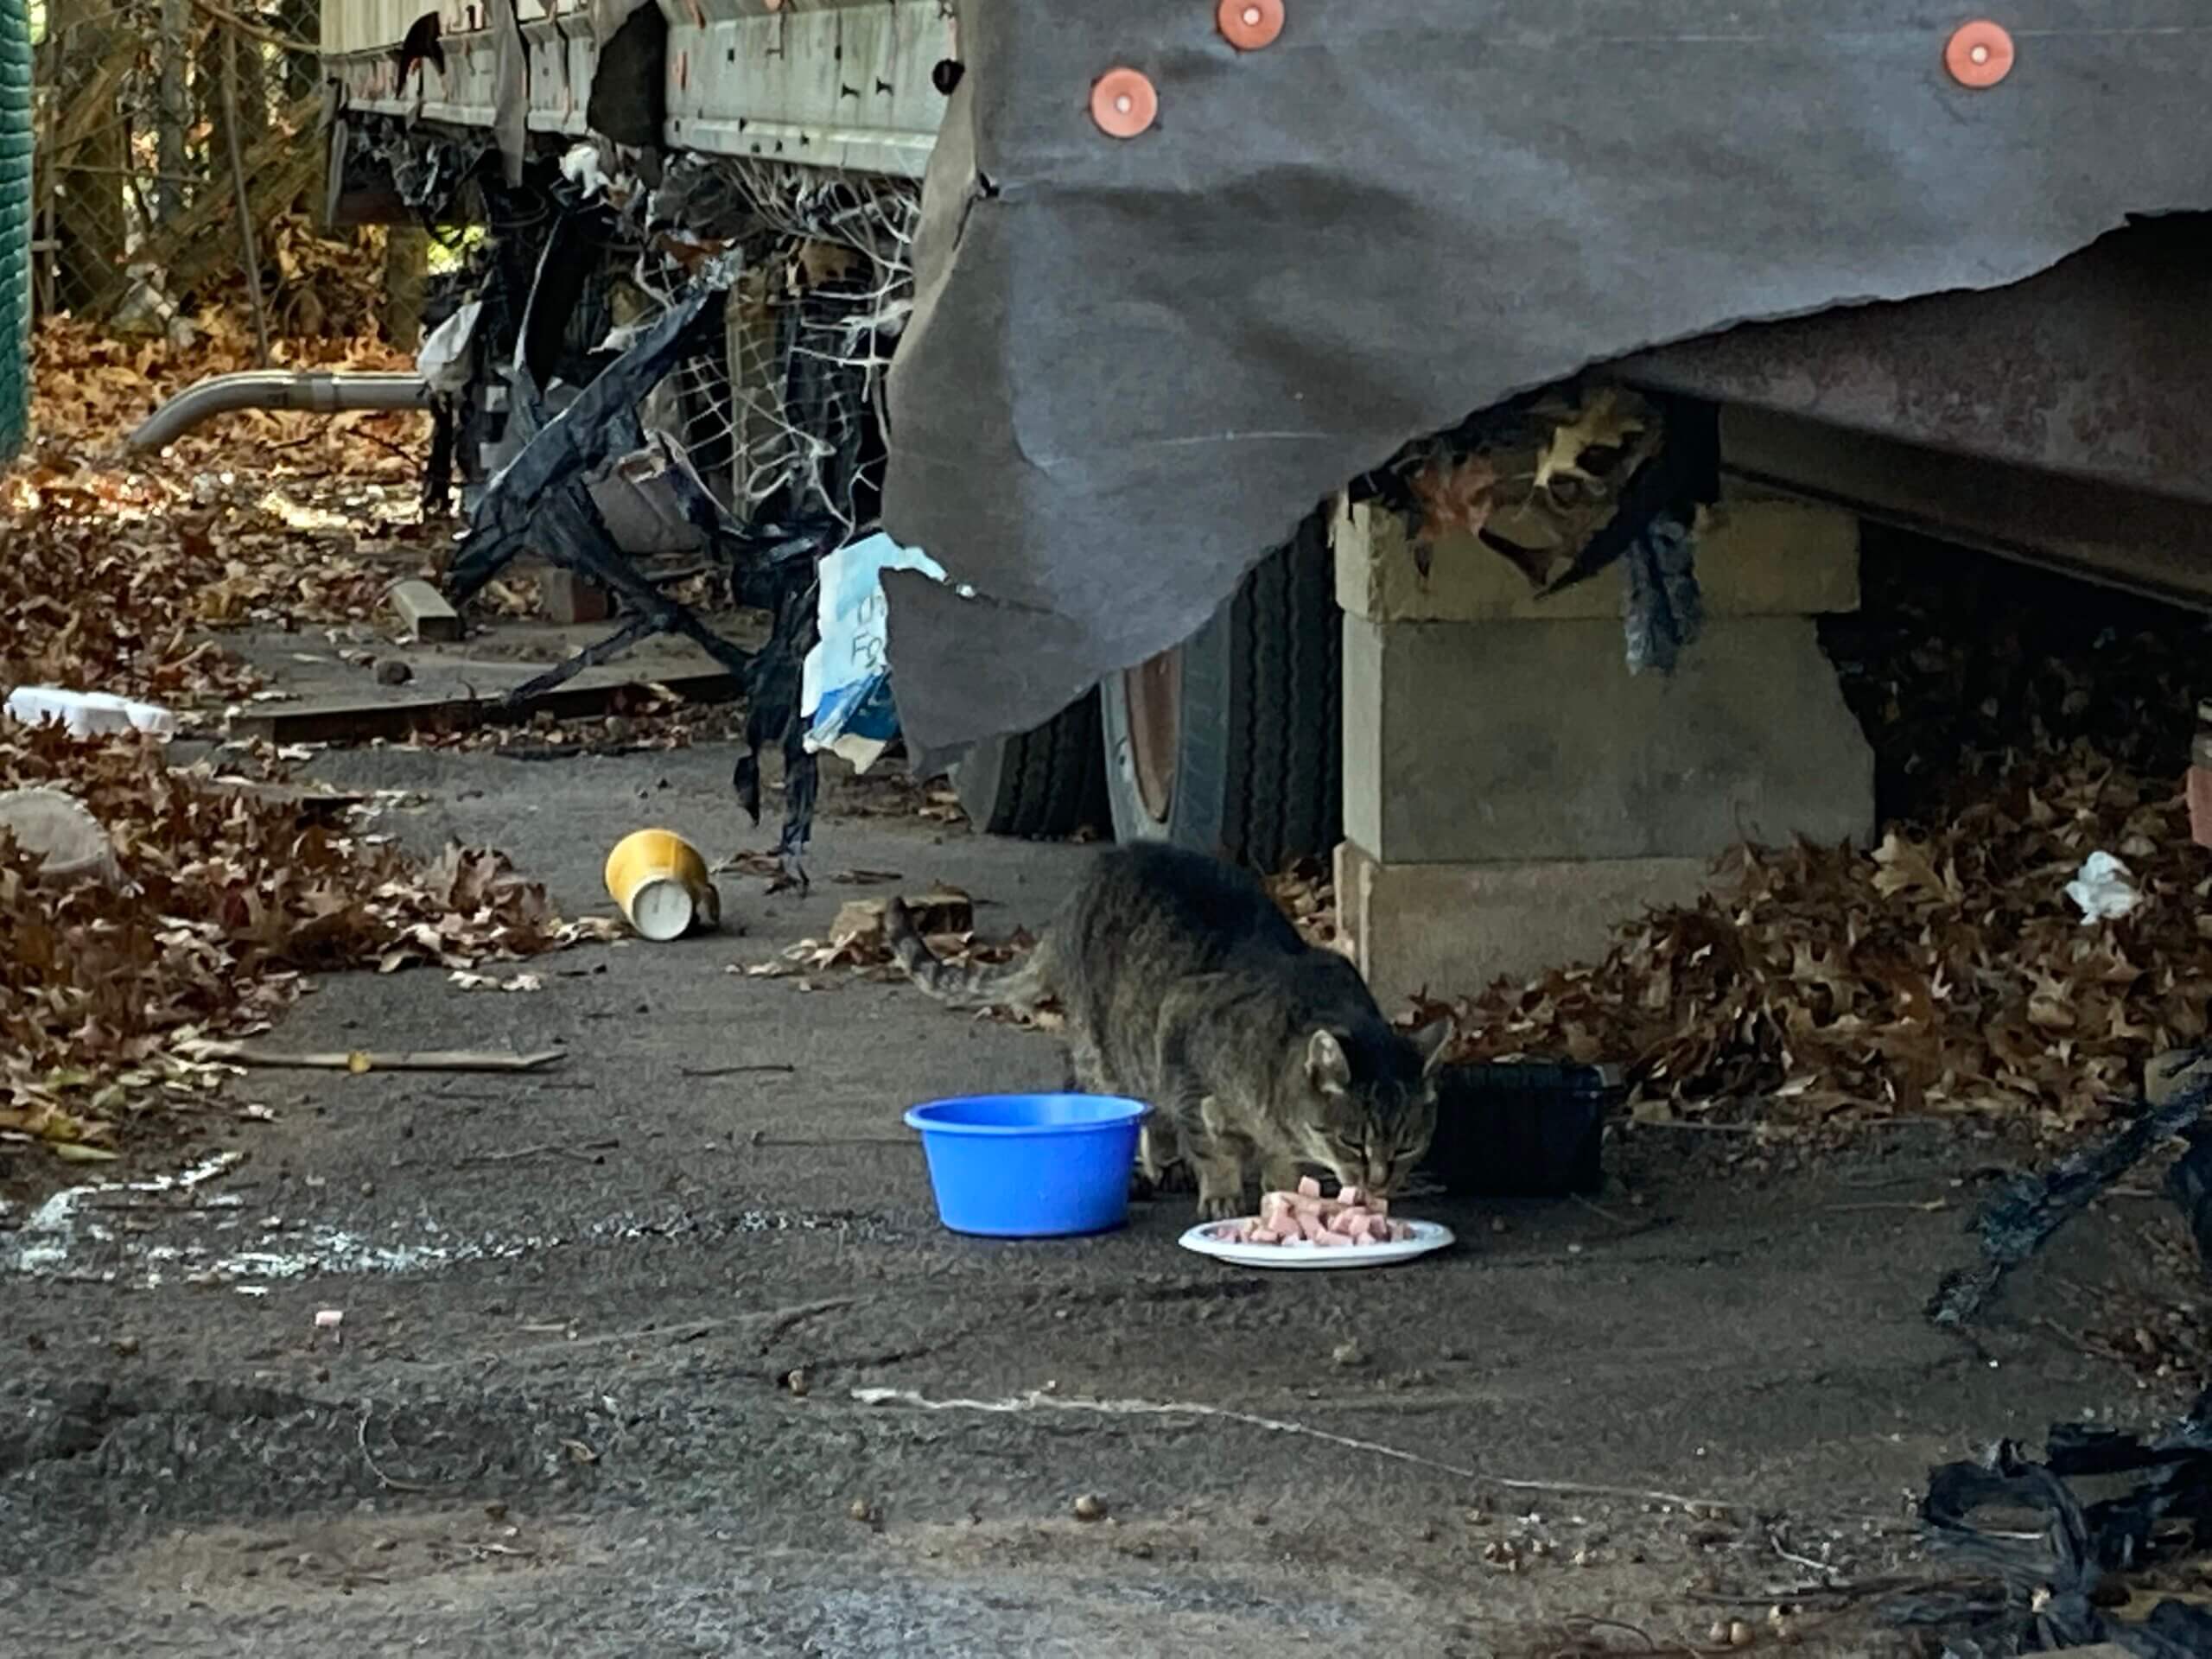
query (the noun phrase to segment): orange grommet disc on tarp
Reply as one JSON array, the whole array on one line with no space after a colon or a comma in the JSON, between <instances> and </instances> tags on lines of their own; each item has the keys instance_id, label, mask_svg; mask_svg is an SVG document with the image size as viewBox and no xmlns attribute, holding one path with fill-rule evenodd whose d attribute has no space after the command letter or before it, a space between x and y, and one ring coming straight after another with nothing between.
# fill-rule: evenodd
<instances>
[{"instance_id":1,"label":"orange grommet disc on tarp","mask_svg":"<svg viewBox=\"0 0 2212 1659\"><path fill-rule=\"evenodd\" d=\"M1111 70L1099 79L1091 92L1090 108L1095 123L1107 135L1121 138L1131 138L1147 130L1157 118L1158 94L1148 79L1135 70L1124 67Z\"/></svg>"},{"instance_id":2,"label":"orange grommet disc on tarp","mask_svg":"<svg viewBox=\"0 0 2212 1659\"><path fill-rule=\"evenodd\" d=\"M1961 26L1952 35L1945 49L1945 66L1955 79L1967 87L1980 89L1995 86L2009 74L2015 60L2015 47L2011 35L2003 27L1989 20L1978 20Z\"/></svg>"},{"instance_id":3,"label":"orange grommet disc on tarp","mask_svg":"<svg viewBox=\"0 0 2212 1659\"><path fill-rule=\"evenodd\" d=\"M1219 31L1232 45L1243 51L1257 50L1272 43L1281 34L1284 22L1283 0L1217 0L1217 20Z\"/></svg>"}]
</instances>

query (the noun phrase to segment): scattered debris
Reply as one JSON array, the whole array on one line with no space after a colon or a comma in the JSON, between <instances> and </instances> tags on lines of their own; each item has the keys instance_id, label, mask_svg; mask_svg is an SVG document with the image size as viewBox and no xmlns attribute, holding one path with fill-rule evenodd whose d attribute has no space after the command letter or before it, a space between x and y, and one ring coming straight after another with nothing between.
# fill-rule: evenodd
<instances>
[{"instance_id":1,"label":"scattered debris","mask_svg":"<svg viewBox=\"0 0 2212 1659\"><path fill-rule=\"evenodd\" d=\"M1929 1308L1929 1317L1940 1325L1958 1326L1971 1319L2008 1273L2031 1256L2066 1222L2141 1161L2158 1143L2196 1127L2212 1102L2212 1068L2189 1073L2162 1105L2149 1106L2120 1129L2071 1154L2044 1175L2024 1174L2008 1183L1982 1210L1974 1224L1980 1236L1984 1259L1975 1268L1948 1274Z\"/></svg>"},{"instance_id":2,"label":"scattered debris","mask_svg":"<svg viewBox=\"0 0 2212 1659\"><path fill-rule=\"evenodd\" d=\"M455 969L449 974L448 982L461 990L483 990L504 993L535 993L544 989L544 981L540 975L525 973L503 978L466 969Z\"/></svg>"},{"instance_id":3,"label":"scattered debris","mask_svg":"<svg viewBox=\"0 0 2212 1659\"><path fill-rule=\"evenodd\" d=\"M376 682L381 685L394 687L407 683L413 679L413 670L404 659L388 658L380 659L376 664L373 672Z\"/></svg>"},{"instance_id":4,"label":"scattered debris","mask_svg":"<svg viewBox=\"0 0 2212 1659\"><path fill-rule=\"evenodd\" d=\"M333 1308L324 1308L317 1311L314 1318L314 1331L318 1337L327 1332L334 1346L343 1346L343 1311Z\"/></svg>"},{"instance_id":5,"label":"scattered debris","mask_svg":"<svg viewBox=\"0 0 2212 1659\"><path fill-rule=\"evenodd\" d=\"M918 899L904 902L915 930L925 935L966 935L975 928L974 901L965 891L939 885ZM877 961L888 959L884 940L887 905L884 899L855 899L842 903L831 925L829 939L834 947L852 946L869 954Z\"/></svg>"},{"instance_id":6,"label":"scattered debris","mask_svg":"<svg viewBox=\"0 0 2212 1659\"><path fill-rule=\"evenodd\" d=\"M813 975L844 969L861 977L887 979L899 976L884 938L886 901L858 899L842 905L826 938L804 938L785 948L778 960L730 969L753 977L801 977L801 988L811 988ZM960 889L940 886L915 899L904 901L931 950L942 960L1001 963L1032 949L1034 938L1019 928L1002 939L982 939L974 930L975 899Z\"/></svg>"},{"instance_id":7,"label":"scattered debris","mask_svg":"<svg viewBox=\"0 0 2212 1659\"><path fill-rule=\"evenodd\" d=\"M1093 1522L1104 1519L1108 1514L1108 1507L1103 1499L1093 1493L1084 1493L1076 1497L1071 1507L1073 1516L1078 1522Z\"/></svg>"},{"instance_id":8,"label":"scattered debris","mask_svg":"<svg viewBox=\"0 0 2212 1659\"><path fill-rule=\"evenodd\" d=\"M607 890L639 936L658 944L677 939L701 924L716 929L721 922L720 893L711 880L705 860L696 847L674 831L655 828L632 832L610 850L603 874Z\"/></svg>"},{"instance_id":9,"label":"scattered debris","mask_svg":"<svg viewBox=\"0 0 2212 1659\"><path fill-rule=\"evenodd\" d=\"M92 880L40 886L38 857L21 847L0 851L0 1127L49 1143L105 1143L118 1123L154 1107L200 1098L226 1076L221 1063L192 1051L194 1042L241 1037L264 1025L299 992L303 973L356 966L391 971L416 962L467 969L488 960L524 958L614 931L613 920L563 921L497 852L454 847L426 865L411 861L388 842L302 817L298 805L217 788L168 767L158 744L133 735L75 740L59 728L0 728L0 788L66 789L106 831L129 890Z\"/></svg>"},{"instance_id":10,"label":"scattered debris","mask_svg":"<svg viewBox=\"0 0 2212 1659\"><path fill-rule=\"evenodd\" d=\"M1622 488L1663 445L1663 423L1653 403L1623 388L1602 385L1520 399L1479 415L1458 429L1408 446L1387 468L1363 480L1362 488L1409 518L1419 542L1432 546L1454 535L1476 539L1491 556L1505 556L1540 590L1567 575L1580 549L1617 513ZM1468 550L1453 547L1451 556L1465 556Z\"/></svg>"},{"instance_id":11,"label":"scattered debris","mask_svg":"<svg viewBox=\"0 0 2212 1659\"><path fill-rule=\"evenodd\" d=\"M1993 1659L2110 1643L2136 1659L2195 1659L2212 1649L2212 1615L2197 1595L2165 1595L2155 1586L2161 1571L2202 1550L2212 1534L2212 1390L2174 1431L2152 1440L2088 1424L2059 1424L2050 1430L2044 1463L2034 1462L2012 1441L2001 1441L1983 1461L1953 1463L1934 1470L1921 1511L1933 1551L1971 1577L1919 1590L1889 1605L1892 1622L1940 1631L1947 1651L1963 1659ZM2102 1492L2119 1476L2134 1476L2123 1492L2088 1502L2069 1483L2094 1478ZM2128 1579L2152 1580L2132 1595ZM1997 1512L1986 1524L1976 1524L1984 1511Z\"/></svg>"},{"instance_id":12,"label":"scattered debris","mask_svg":"<svg viewBox=\"0 0 2212 1659\"><path fill-rule=\"evenodd\" d=\"M232 318L201 317L193 348L100 337L84 326L49 319L35 336L35 424L41 447L0 486L0 525L10 547L0 588L11 623L0 652L0 686L86 686L168 709L188 725L195 710L244 700L257 688L256 677L199 630L250 624L357 623L372 616L395 572L358 557L361 538L375 535L407 563L431 567L435 535L416 521L405 437L423 418L410 412L364 412L339 416L263 414L183 438L162 457L133 457L128 470L87 463L88 453L111 451L155 397L207 375L251 366L254 346ZM399 359L371 340L284 345L294 366L390 368Z\"/></svg>"},{"instance_id":13,"label":"scattered debris","mask_svg":"<svg viewBox=\"0 0 2212 1659\"><path fill-rule=\"evenodd\" d=\"M347 811L369 805L379 798L361 792L308 789L284 783L187 769L175 774L183 784L214 793L239 797L291 811L298 821L333 825L343 823Z\"/></svg>"},{"instance_id":14,"label":"scattered debris","mask_svg":"<svg viewBox=\"0 0 2212 1659\"><path fill-rule=\"evenodd\" d=\"M1349 952L1350 944L1339 936L1332 879L1324 865L1306 861L1266 880L1267 891L1310 945Z\"/></svg>"}]
</instances>

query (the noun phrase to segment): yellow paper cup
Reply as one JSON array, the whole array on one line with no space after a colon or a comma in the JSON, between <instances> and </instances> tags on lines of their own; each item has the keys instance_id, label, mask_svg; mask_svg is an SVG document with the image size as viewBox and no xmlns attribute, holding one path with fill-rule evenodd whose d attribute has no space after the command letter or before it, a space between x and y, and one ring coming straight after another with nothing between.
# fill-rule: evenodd
<instances>
[{"instance_id":1,"label":"yellow paper cup","mask_svg":"<svg viewBox=\"0 0 2212 1659\"><path fill-rule=\"evenodd\" d=\"M605 869L606 887L635 931L648 940L663 943L680 938L702 918L710 925L719 924L719 897L701 853L680 836L666 830L647 829L628 835L611 850Z\"/></svg>"}]
</instances>

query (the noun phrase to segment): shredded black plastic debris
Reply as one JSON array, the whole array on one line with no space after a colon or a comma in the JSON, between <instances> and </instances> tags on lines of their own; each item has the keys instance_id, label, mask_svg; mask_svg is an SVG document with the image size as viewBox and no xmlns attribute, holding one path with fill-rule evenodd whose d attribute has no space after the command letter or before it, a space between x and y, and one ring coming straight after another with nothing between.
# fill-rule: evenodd
<instances>
[{"instance_id":1,"label":"shredded black plastic debris","mask_svg":"<svg viewBox=\"0 0 2212 1659\"><path fill-rule=\"evenodd\" d=\"M1632 676L1653 670L1663 676L1673 673L1682 651L1695 643L1703 631L1703 597L1694 566L1694 541L1690 525L1677 511L1666 510L1655 518L1630 547L1624 560L1627 576L1624 622L1626 664Z\"/></svg>"},{"instance_id":2,"label":"shredded black plastic debris","mask_svg":"<svg viewBox=\"0 0 2212 1659\"><path fill-rule=\"evenodd\" d=\"M1921 1513L1938 1558L1965 1570L1965 1577L1890 1602L1885 1616L1899 1625L1938 1631L1949 1659L1995 1659L2110 1643L2139 1659L2199 1659L2212 1652L2212 1611L2171 1596L2159 1599L2139 1623L2110 1611L2136 1599L2121 1578L2184 1561L2212 1545L2212 1389L2171 1433L2152 1440L2082 1423L2053 1426L2042 1464L2027 1459L2015 1442L2000 1442L1985 1461L1948 1464L1934 1470ZM2085 1503L2069 1483L2137 1476L2119 1495Z\"/></svg>"},{"instance_id":3,"label":"shredded black plastic debris","mask_svg":"<svg viewBox=\"0 0 2212 1659\"><path fill-rule=\"evenodd\" d=\"M1960 1326L1972 1319L2008 1273L2034 1255L2060 1227L2143 1160L2159 1142L2195 1128L2212 1097L2212 1068L2206 1069L2155 1110L2144 1102L2144 1112L2120 1129L2064 1158L2043 1176L2024 1175L2011 1182L1981 1210L1972 1226L1980 1232L1984 1259L1974 1267L1948 1274L1929 1308L1929 1315L1938 1325ZM2193 1176L2174 1178L2203 1182L2212 1173L2200 1143L2183 1163L2193 1166ZM2203 1193L2200 1185L2190 1216L2202 1246L2205 1238Z\"/></svg>"}]
</instances>

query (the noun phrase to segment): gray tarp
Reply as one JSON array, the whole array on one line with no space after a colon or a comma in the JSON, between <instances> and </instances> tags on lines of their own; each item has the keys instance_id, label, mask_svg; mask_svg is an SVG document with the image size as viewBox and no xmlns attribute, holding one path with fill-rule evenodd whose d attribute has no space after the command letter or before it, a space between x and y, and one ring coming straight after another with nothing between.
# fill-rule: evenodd
<instances>
[{"instance_id":1,"label":"gray tarp","mask_svg":"<svg viewBox=\"0 0 2212 1659\"><path fill-rule=\"evenodd\" d=\"M962 79L927 179L917 308L891 373L887 527L979 591L971 601L914 575L891 577L891 645L901 716L917 745L938 752L1045 719L1102 676L1184 639L1319 499L1414 436L1580 367L1743 321L2014 281L2047 266L2126 217L2212 204L2212 8L2203 0L1992 0L2018 53L2001 86L1970 92L1945 73L1945 42L1979 8L1891 0L1293 0L1279 41L1242 55L1216 33L1212 0L958 0ZM1087 109L1095 78L1126 64L1157 86L1158 123L1133 141L1103 137ZM1989 372L2005 372L2005 342L1990 341Z\"/></svg>"}]
</instances>

